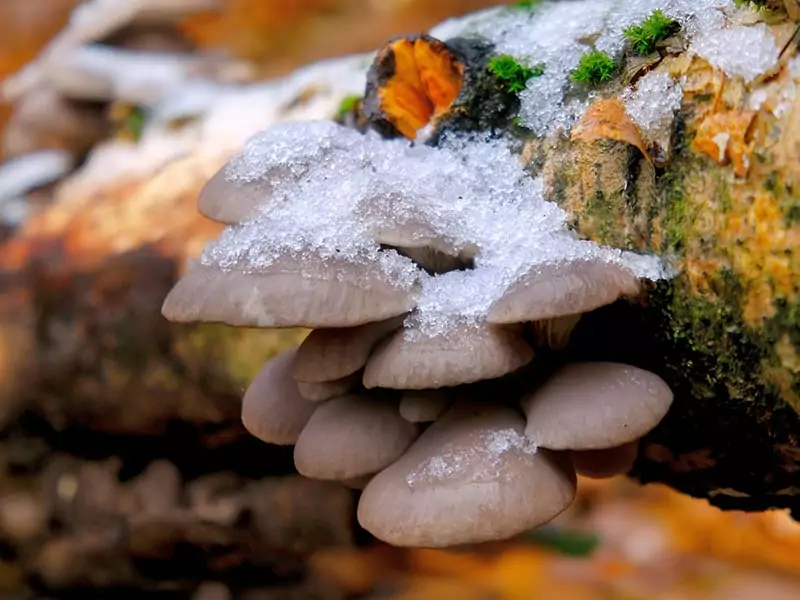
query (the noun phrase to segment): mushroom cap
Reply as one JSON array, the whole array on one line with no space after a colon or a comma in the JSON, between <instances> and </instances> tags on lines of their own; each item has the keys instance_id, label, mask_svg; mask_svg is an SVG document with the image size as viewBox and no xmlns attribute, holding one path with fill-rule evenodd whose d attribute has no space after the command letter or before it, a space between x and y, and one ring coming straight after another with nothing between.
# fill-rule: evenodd
<instances>
[{"instance_id":1,"label":"mushroom cap","mask_svg":"<svg viewBox=\"0 0 800 600\"><path fill-rule=\"evenodd\" d=\"M511 286L500 299L495 302L490 309L487 320L491 323L514 323L539 320L587 312L613 302L622 296L635 295L639 290L639 280L632 273L620 266L600 261L581 260L554 265L539 266Z\"/></svg>"},{"instance_id":2,"label":"mushroom cap","mask_svg":"<svg viewBox=\"0 0 800 600\"><path fill-rule=\"evenodd\" d=\"M383 541L396 546L441 547L506 539L534 528L554 518L572 503L576 490L576 477L568 462L545 450L537 449L531 440L523 436L524 420L516 410L498 405L462 403L451 408L443 417L428 428L400 459L376 475L365 488L358 504L358 521L365 529Z\"/></svg>"},{"instance_id":3,"label":"mushroom cap","mask_svg":"<svg viewBox=\"0 0 800 600\"><path fill-rule=\"evenodd\" d=\"M296 443L294 454L295 465L299 473L312 479L335 480L347 480L379 471L398 459L418 435L418 427L401 418L395 401L362 395L347 395L330 400L319 407L307 424Z\"/></svg>"},{"instance_id":4,"label":"mushroom cap","mask_svg":"<svg viewBox=\"0 0 800 600\"><path fill-rule=\"evenodd\" d=\"M411 289L391 283L379 270L377 265L362 265L340 260L308 261L285 257L258 272L225 271L218 267L199 264L190 268L169 293L161 311L168 320L176 322L219 322L234 326L257 327L347 327L390 318L409 312L414 306Z\"/></svg>"},{"instance_id":5,"label":"mushroom cap","mask_svg":"<svg viewBox=\"0 0 800 600\"><path fill-rule=\"evenodd\" d=\"M423 389L450 387L503 376L529 363L533 357L533 351L523 338L518 328L509 328L484 325L462 325L453 328L442 334L430 336L416 329L402 329L381 343L367 362L363 379L366 388Z\"/></svg>"},{"instance_id":6,"label":"mushroom cap","mask_svg":"<svg viewBox=\"0 0 800 600\"><path fill-rule=\"evenodd\" d=\"M592 450L612 448L637 440L654 428L666 414L673 400L673 394L668 385L656 374L630 365L604 362L572 363L562 368L538 389L523 398L522 403L527 419L526 434L540 446L554 450Z\"/></svg>"},{"instance_id":7,"label":"mushroom cap","mask_svg":"<svg viewBox=\"0 0 800 600\"><path fill-rule=\"evenodd\" d=\"M401 416L408 421L412 423L420 423L433 422L443 414L450 403L451 399L447 393L442 391L428 390L415 391L405 392L400 399L399 410Z\"/></svg>"},{"instance_id":8,"label":"mushroom cap","mask_svg":"<svg viewBox=\"0 0 800 600\"><path fill-rule=\"evenodd\" d=\"M343 395L357 387L360 382L360 375L356 373L337 380L311 383L305 382L297 382L297 387L301 395L306 399L312 402L322 402L334 397Z\"/></svg>"},{"instance_id":9,"label":"mushroom cap","mask_svg":"<svg viewBox=\"0 0 800 600\"><path fill-rule=\"evenodd\" d=\"M578 474L586 477L598 479L607 478L625 474L632 468L638 453L638 442L632 442L624 445L600 450L574 451L570 453L573 464Z\"/></svg>"},{"instance_id":10,"label":"mushroom cap","mask_svg":"<svg viewBox=\"0 0 800 600\"><path fill-rule=\"evenodd\" d=\"M395 329L403 326L403 316L371 323L352 328L316 329L305 338L298 349L293 370L293 376L297 381L307 383L319 383L337 380L353 374L362 369L367 362L370 353L379 340Z\"/></svg>"},{"instance_id":11,"label":"mushroom cap","mask_svg":"<svg viewBox=\"0 0 800 600\"><path fill-rule=\"evenodd\" d=\"M227 164L206 182L198 198L198 209L201 214L215 221L227 224L236 224L247 219L259 205L267 201L270 189L269 185L266 181L258 180L250 182L239 182L231 181L227 176Z\"/></svg>"},{"instance_id":12,"label":"mushroom cap","mask_svg":"<svg viewBox=\"0 0 800 600\"><path fill-rule=\"evenodd\" d=\"M247 389L242 402L242 421L246 429L254 436L268 443L280 445L291 445L295 443L318 405L307 400L300 395L296 383L291 376L291 367L296 350L291 350L280 354L268 361Z\"/></svg>"}]
</instances>

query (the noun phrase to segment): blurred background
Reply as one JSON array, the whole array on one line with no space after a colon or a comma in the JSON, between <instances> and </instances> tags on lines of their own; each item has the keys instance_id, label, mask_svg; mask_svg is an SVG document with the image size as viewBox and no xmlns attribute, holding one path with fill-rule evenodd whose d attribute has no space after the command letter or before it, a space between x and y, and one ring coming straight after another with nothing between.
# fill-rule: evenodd
<instances>
[{"instance_id":1,"label":"blurred background","mask_svg":"<svg viewBox=\"0 0 800 600\"><path fill-rule=\"evenodd\" d=\"M290 449L268 446L250 437L239 423L240 394L265 360L302 339L303 331L247 331L207 325L173 326L160 317L161 302L187 261L221 229L197 215L194 204L200 187L257 130L284 119L333 118L345 98L361 93L369 56L330 62L275 80L313 61L372 51L393 35L423 31L444 18L502 2L469 0L88 0L0 0L0 407L0 599L168 598L265 600L371 598L421 599L778 600L800 598L800 526L785 513L725 513L661 486L638 487L622 478L606 481L580 480L579 500L552 524L513 542L455 551L399 550L380 545L358 528L354 520L355 492L336 485L304 480L294 475Z\"/></svg>"}]
</instances>

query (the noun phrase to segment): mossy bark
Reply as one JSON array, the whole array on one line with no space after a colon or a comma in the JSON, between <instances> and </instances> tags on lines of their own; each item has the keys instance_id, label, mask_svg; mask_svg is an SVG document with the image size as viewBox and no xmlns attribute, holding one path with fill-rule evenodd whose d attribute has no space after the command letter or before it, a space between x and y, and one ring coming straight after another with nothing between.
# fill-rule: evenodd
<instances>
[{"instance_id":1,"label":"mossy bark","mask_svg":"<svg viewBox=\"0 0 800 600\"><path fill-rule=\"evenodd\" d=\"M656 68L676 76L685 76L683 107L673 123L670 156L665 165L656 168L635 147L613 140L582 142L529 140L523 156L533 173L544 176L555 199L573 215L575 229L586 238L624 249L661 254L676 269L675 278L651 285L640 297L621 301L583 317L565 353L572 359L618 360L651 369L666 379L676 393L675 404L663 422L643 440L632 475L644 482L662 482L726 509L757 510L787 507L800 517L800 220L800 97L786 91L795 89L797 75L790 72L785 62L797 53L796 42L787 46L779 70L748 88L738 79L727 79L701 59L684 55L666 58ZM742 141L729 143L720 156L704 151L709 123L719 123L714 131ZM756 88L768 98L751 116L744 99ZM743 132L734 129L741 122L750 123Z\"/></svg>"}]
</instances>

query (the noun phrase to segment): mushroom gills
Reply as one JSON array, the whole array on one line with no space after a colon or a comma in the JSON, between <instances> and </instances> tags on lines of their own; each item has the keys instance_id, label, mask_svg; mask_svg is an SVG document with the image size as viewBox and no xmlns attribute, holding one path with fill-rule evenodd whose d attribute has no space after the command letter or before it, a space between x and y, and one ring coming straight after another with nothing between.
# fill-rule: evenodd
<instances>
[{"instance_id":1,"label":"mushroom gills","mask_svg":"<svg viewBox=\"0 0 800 600\"><path fill-rule=\"evenodd\" d=\"M583 315L579 314L565 316L531 322L529 325L529 330L532 334L534 344L536 347L549 348L560 350L567 347L572 333Z\"/></svg>"},{"instance_id":2,"label":"mushroom gills","mask_svg":"<svg viewBox=\"0 0 800 600\"><path fill-rule=\"evenodd\" d=\"M589 478L602 479L626 474L632 468L638 453L638 442L637 441L610 448L598 450L574 451L570 453L573 464L578 474Z\"/></svg>"}]
</instances>

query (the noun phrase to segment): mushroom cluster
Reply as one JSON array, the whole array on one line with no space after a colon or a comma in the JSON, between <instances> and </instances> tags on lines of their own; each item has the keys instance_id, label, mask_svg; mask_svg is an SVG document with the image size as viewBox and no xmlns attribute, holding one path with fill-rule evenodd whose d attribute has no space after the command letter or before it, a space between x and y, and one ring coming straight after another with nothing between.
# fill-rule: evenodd
<instances>
[{"instance_id":1,"label":"mushroom cluster","mask_svg":"<svg viewBox=\"0 0 800 600\"><path fill-rule=\"evenodd\" d=\"M443 141L438 148L383 138L322 121L276 125L251 139L245 149L208 182L198 201L202 214L230 226L185 273L164 302L163 315L176 322L216 322L249 327L304 327L312 330L299 347L270 360L245 392L241 416L248 431L267 443L293 445L296 469L307 478L338 481L362 490L358 510L359 523L378 538L398 546L448 546L509 538L549 521L569 506L576 491L576 472L603 477L628 471L636 455L636 441L659 423L672 403L672 392L657 375L629 365L606 363L569 364L555 370L534 356L565 346L580 314L640 292L642 281L665 276L659 259L598 246L571 233L562 210L544 198L543 185L529 176L505 142L480 138Z\"/></svg>"}]
</instances>

